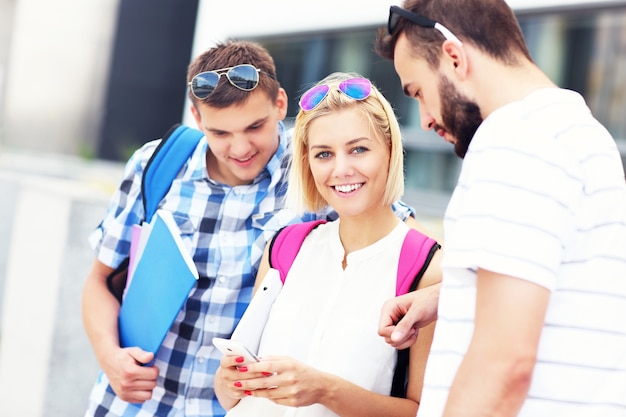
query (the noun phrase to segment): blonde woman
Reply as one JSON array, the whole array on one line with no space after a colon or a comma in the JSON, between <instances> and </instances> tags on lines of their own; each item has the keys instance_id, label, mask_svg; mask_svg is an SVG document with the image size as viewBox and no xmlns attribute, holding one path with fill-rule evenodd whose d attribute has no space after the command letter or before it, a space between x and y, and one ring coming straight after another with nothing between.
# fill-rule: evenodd
<instances>
[{"instance_id":1,"label":"blonde woman","mask_svg":"<svg viewBox=\"0 0 626 417\"><path fill-rule=\"evenodd\" d=\"M410 353L410 380L405 399L389 396L396 362L396 350L377 334L380 310L384 301L394 296L399 253L409 227L394 214L391 204L400 198L404 189L402 141L397 120L389 103L368 80L355 74L334 73L302 95L293 138L293 159L287 196L289 205L300 212L317 211L329 205L338 213L338 220L317 226L305 239L274 304L262 336L259 351L262 361L241 366L241 356L225 356L216 374L216 395L230 416L356 416L415 416L419 403L423 370L432 337L432 326L422 330ZM421 280L420 287L441 281L437 254ZM267 249L256 281L263 277L269 266Z\"/></svg>"}]
</instances>

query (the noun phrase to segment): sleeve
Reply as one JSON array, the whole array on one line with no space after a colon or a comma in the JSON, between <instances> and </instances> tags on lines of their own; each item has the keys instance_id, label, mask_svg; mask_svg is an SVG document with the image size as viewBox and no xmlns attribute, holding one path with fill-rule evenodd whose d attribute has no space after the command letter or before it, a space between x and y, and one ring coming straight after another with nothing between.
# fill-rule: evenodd
<instances>
[{"instance_id":1,"label":"sleeve","mask_svg":"<svg viewBox=\"0 0 626 417\"><path fill-rule=\"evenodd\" d=\"M99 261L113 268L117 267L129 255L132 226L141 222L144 216L141 188L142 175L148 160L156 148L160 140L155 140L147 143L135 152L126 164L121 182L111 199L101 222L89 237L90 244L94 250Z\"/></svg>"},{"instance_id":2,"label":"sleeve","mask_svg":"<svg viewBox=\"0 0 626 417\"><path fill-rule=\"evenodd\" d=\"M392 208L397 217L403 221L405 221L410 216L415 216L415 209L402 201L398 200L392 204Z\"/></svg>"}]
</instances>

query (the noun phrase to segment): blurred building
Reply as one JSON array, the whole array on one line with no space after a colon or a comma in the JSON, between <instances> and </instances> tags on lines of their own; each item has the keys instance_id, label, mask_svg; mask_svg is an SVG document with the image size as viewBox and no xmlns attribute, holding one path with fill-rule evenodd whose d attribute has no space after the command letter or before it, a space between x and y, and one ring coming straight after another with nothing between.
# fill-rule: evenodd
<instances>
[{"instance_id":1,"label":"blurred building","mask_svg":"<svg viewBox=\"0 0 626 417\"><path fill-rule=\"evenodd\" d=\"M436 216L442 214L456 182L461 161L453 154L452 147L431 131L427 132L420 128L418 102L404 96L391 62L383 60L371 51L377 28L386 23L389 3L377 2L376 6L339 5L322 9L313 5L302 9L298 15L306 16L306 21L300 21L297 31L292 25L286 27L266 25L263 21L251 17L238 19L234 28L230 23L228 31L241 37L251 38L264 44L274 56L277 65L278 75L291 100L288 117L296 116L298 96L310 85L333 71L356 71L373 80L394 106L404 132L406 155L406 191L404 199L416 207L419 212ZM577 91L585 97L593 113L609 130L617 140L626 165L626 46L626 1L508 0L516 12L528 43L533 59L559 86ZM208 13L198 19L203 22L212 22L197 28L207 34L219 24L215 16ZM248 16L260 16L262 6L257 5ZM200 40L196 35L196 52Z\"/></svg>"},{"instance_id":2,"label":"blurred building","mask_svg":"<svg viewBox=\"0 0 626 417\"><path fill-rule=\"evenodd\" d=\"M372 79L394 105L405 133L407 169L407 200L426 213L440 216L455 183L460 163L449 145L419 127L418 104L404 97L391 63L381 59L372 53L372 44L377 28L385 24L389 2L375 2L366 7L359 0L304 2L277 0L266 2L241 0L234 9L225 3L205 0L151 0L89 1L0 0L0 145L38 151L50 151L118 161L125 160L142 142L159 137L175 122L194 124L186 108L186 68L191 58L217 42L230 37L255 40L265 45L275 57L279 77L290 98L289 118L296 114L298 97L307 86L333 71L356 71ZM585 96L595 115L613 134L626 158L626 45L626 0L509 0L519 17L534 59L557 84L580 92Z\"/></svg>"},{"instance_id":3,"label":"blurred building","mask_svg":"<svg viewBox=\"0 0 626 417\"><path fill-rule=\"evenodd\" d=\"M78 155L115 160L125 159L140 142L158 137L174 123L180 121L185 97L185 76L194 37L198 0L61 0L52 2L43 0L0 0L0 144L7 147Z\"/></svg>"}]
</instances>

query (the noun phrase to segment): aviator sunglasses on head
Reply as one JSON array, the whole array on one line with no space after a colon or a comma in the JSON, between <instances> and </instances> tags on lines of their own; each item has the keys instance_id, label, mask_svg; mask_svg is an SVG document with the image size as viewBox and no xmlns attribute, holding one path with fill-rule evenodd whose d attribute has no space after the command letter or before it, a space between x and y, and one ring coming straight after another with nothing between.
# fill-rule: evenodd
<instances>
[{"instance_id":1,"label":"aviator sunglasses on head","mask_svg":"<svg viewBox=\"0 0 626 417\"><path fill-rule=\"evenodd\" d=\"M369 80L356 77L358 78L351 78L343 81L338 84L338 89L347 96L355 100L363 100L370 96L371 90L371 84ZM299 103L300 108L305 111L308 111L312 110L318 106L328 94L330 90L330 86L325 84L315 86L305 92L301 97Z\"/></svg>"},{"instance_id":2,"label":"aviator sunglasses on head","mask_svg":"<svg viewBox=\"0 0 626 417\"><path fill-rule=\"evenodd\" d=\"M188 84L192 93L197 99L202 100L211 95L217 86L222 75L226 76L231 85L243 91L252 91L258 86L259 80L259 73L264 73L252 65L248 64L243 64L235 66L210 71L202 72L194 76ZM265 74L272 78L271 74Z\"/></svg>"},{"instance_id":3,"label":"aviator sunglasses on head","mask_svg":"<svg viewBox=\"0 0 626 417\"><path fill-rule=\"evenodd\" d=\"M426 17L417 14L397 6L391 6L390 9L387 27L388 34L392 35L395 31L398 23L401 17L421 27L429 28L433 28L441 32L446 39L454 41L461 45L462 43L451 31L441 24Z\"/></svg>"}]
</instances>

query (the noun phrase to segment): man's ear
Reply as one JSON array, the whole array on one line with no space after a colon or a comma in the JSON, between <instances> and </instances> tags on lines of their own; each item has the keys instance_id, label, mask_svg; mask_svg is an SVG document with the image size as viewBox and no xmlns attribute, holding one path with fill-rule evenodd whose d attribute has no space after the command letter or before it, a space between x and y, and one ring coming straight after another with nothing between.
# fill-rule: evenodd
<instances>
[{"instance_id":1,"label":"man's ear","mask_svg":"<svg viewBox=\"0 0 626 417\"><path fill-rule=\"evenodd\" d=\"M448 70L461 80L463 80L467 77L469 68L469 58L465 47L452 40L445 40L442 46L442 65Z\"/></svg>"},{"instance_id":2,"label":"man's ear","mask_svg":"<svg viewBox=\"0 0 626 417\"><path fill-rule=\"evenodd\" d=\"M288 98L286 92L283 88L279 88L279 89L275 103L277 109L279 114L279 120L283 120L286 116L287 115L288 103Z\"/></svg>"}]
</instances>

